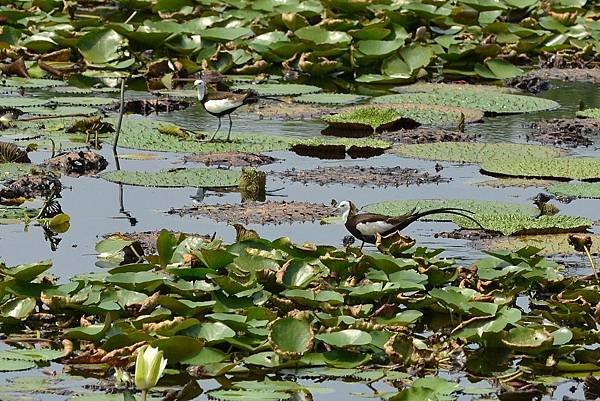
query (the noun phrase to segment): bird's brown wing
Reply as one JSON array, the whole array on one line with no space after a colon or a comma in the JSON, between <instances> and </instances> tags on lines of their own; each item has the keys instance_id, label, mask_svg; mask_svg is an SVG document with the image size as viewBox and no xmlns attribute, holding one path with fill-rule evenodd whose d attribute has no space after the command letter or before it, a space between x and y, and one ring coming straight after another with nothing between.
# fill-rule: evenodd
<instances>
[{"instance_id":1,"label":"bird's brown wing","mask_svg":"<svg viewBox=\"0 0 600 401\"><path fill-rule=\"evenodd\" d=\"M218 91L216 92L209 92L206 96L206 100L208 101L213 100L217 100L230 99L235 102L238 101L243 101L248 95L248 93L238 93L230 92Z\"/></svg>"}]
</instances>

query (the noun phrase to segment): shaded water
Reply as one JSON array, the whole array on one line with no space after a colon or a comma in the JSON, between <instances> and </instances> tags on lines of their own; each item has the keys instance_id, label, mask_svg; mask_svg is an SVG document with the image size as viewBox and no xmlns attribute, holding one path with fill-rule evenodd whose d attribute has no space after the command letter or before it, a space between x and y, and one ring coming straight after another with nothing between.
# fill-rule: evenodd
<instances>
[{"instance_id":1,"label":"shaded water","mask_svg":"<svg viewBox=\"0 0 600 401\"><path fill-rule=\"evenodd\" d=\"M11 265L51 258L54 262L53 273L63 279L95 269L94 245L105 233L156 230L164 228L186 232L215 233L227 241L235 240L235 231L224 223L216 223L206 218L184 217L165 214L166 210L191 204L196 193L194 188L148 188L118 185L93 177L74 178L64 177L61 203L63 210L71 216L71 229L62 238L56 251L51 251L41 228L32 226L26 232L21 225L0 226L0 255L6 264ZM478 187L472 184L490 178L480 175L478 166L441 162L444 167L440 174L453 180L448 183L392 188L358 188L351 185L332 185L328 186L308 185L268 178L267 189L284 188L276 194L286 196L280 199L328 203L333 199L351 199L360 206L385 200L406 199L455 198L497 200L528 204L540 188L511 188L501 189ZM481 135L481 141L494 141L525 142L530 123L540 118L573 116L581 99L589 107L600 107L600 92L590 84L582 83L572 84L556 83L553 88L541 95L558 101L562 108L550 112L486 118L484 124L468 125L467 130ZM281 159L279 163L261 168L266 171L314 168L318 166L351 166L412 167L434 174L436 162L409 159L390 154L371 159L321 160L297 156L290 152L271 152L272 156ZM347 233L342 225L321 225L317 222L261 226L248 225L266 238L289 236L295 242L310 242L338 245ZM454 230L453 223L433 223L419 222L410 226L405 233L417 239L420 245L446 248L444 255L464 259L465 264L483 254L468 241L434 238L435 233ZM234 121L234 131L262 132L308 136L318 135L324 124L314 121L278 121L253 118L243 120L238 116ZM210 131L216 126L216 120L196 105L188 110L158 116L161 120L170 121L189 128ZM120 160L121 168L135 170L157 170L162 168L182 166L182 154L160 153L164 159L147 161ZM314 394L314 400L340 400L354 398L351 394L373 392L361 384L343 384L339 382L325 382L325 386L337 388L334 394ZM568 205L560 205L562 213L585 216L600 221L600 211L595 200L577 200ZM209 203L239 202L239 193L214 193L208 192L203 201ZM594 146L572 152L577 154L598 156L598 147ZM105 146L102 152L110 162L109 169L115 169L115 162L109 146ZM41 161L49 155L39 152L33 162ZM207 381L202 387L209 388L219 385L214 381ZM119 154L138 153L138 150L120 149ZM569 385L560 385L558 393L566 394ZM43 399L63 399L64 397L44 396ZM583 397L579 389L574 396ZM60 365L51 365L55 369L61 369ZM133 219L123 214L124 209ZM39 372L27 372L34 375Z\"/></svg>"}]
</instances>

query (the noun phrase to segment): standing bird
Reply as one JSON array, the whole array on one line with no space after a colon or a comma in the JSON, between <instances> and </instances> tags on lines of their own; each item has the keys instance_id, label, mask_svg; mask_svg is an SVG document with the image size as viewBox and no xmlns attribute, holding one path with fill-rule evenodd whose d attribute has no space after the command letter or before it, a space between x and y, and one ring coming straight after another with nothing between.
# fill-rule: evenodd
<instances>
[{"instance_id":1,"label":"standing bird","mask_svg":"<svg viewBox=\"0 0 600 401\"><path fill-rule=\"evenodd\" d=\"M402 230L420 218L428 215L444 213L458 215L466 218L481 226L475 219L465 213L472 213L471 211L458 208L438 208L416 213L414 209L400 216L389 216L371 213L358 213L358 208L350 201L347 200L340 202L337 208L342 210L346 229L355 237L363 242L362 246L365 242L375 244L376 242L376 233L384 237L398 231Z\"/></svg>"},{"instance_id":2,"label":"standing bird","mask_svg":"<svg viewBox=\"0 0 600 401\"><path fill-rule=\"evenodd\" d=\"M193 82L197 89L197 96L203 107L209 114L218 117L218 126L210 141L213 141L221 126L221 117L227 115L229 119L229 128L226 142L230 141L232 122L230 114L238 108L246 104L256 103L259 100L255 92L247 92L241 93L220 91L207 93L206 83L203 80L199 79Z\"/></svg>"}]
</instances>

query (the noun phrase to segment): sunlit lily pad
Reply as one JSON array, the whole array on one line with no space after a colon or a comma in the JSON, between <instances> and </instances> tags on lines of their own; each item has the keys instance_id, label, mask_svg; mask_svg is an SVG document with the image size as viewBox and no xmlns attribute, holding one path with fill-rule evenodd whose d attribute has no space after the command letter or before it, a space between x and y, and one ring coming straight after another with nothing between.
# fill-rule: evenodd
<instances>
[{"instance_id":1,"label":"sunlit lily pad","mask_svg":"<svg viewBox=\"0 0 600 401\"><path fill-rule=\"evenodd\" d=\"M552 234L550 235L531 235L507 237L496 238L484 241L482 244L485 249L496 251L509 251L522 248L527 246L531 246L542 249L541 254L546 255L581 255L584 257L582 253L575 250L568 242L568 234ZM600 252L600 235L596 234L590 234L592 241L590 252L595 254Z\"/></svg>"},{"instance_id":2,"label":"sunlit lily pad","mask_svg":"<svg viewBox=\"0 0 600 401\"><path fill-rule=\"evenodd\" d=\"M98 109L93 108L89 107L79 106L68 106L46 107L41 106L39 107L30 107L26 109L28 114L46 116L60 116L83 115L92 115L98 113Z\"/></svg>"},{"instance_id":3,"label":"sunlit lily pad","mask_svg":"<svg viewBox=\"0 0 600 401\"><path fill-rule=\"evenodd\" d=\"M263 96L288 96L321 92L321 88L312 85L296 84L236 84L231 88L238 90L252 90Z\"/></svg>"},{"instance_id":4,"label":"sunlit lily pad","mask_svg":"<svg viewBox=\"0 0 600 401\"><path fill-rule=\"evenodd\" d=\"M573 179L583 181L596 181L600 180L600 158L566 157L560 157L549 159L538 154L531 157L520 157L496 159L491 159L484 162L481 167L482 172L492 175L532 178L550 179L569 180Z\"/></svg>"},{"instance_id":5,"label":"sunlit lily pad","mask_svg":"<svg viewBox=\"0 0 600 401\"><path fill-rule=\"evenodd\" d=\"M0 98L0 107L16 107L14 108L25 107L40 106L48 102L46 100L38 98L22 97L18 97L14 96L12 97L4 97Z\"/></svg>"},{"instance_id":6,"label":"sunlit lily pad","mask_svg":"<svg viewBox=\"0 0 600 401\"><path fill-rule=\"evenodd\" d=\"M350 104L359 102L367 98L366 96L357 95L353 94L335 93L311 93L298 96L293 98L294 102L304 103L327 104Z\"/></svg>"},{"instance_id":7,"label":"sunlit lily pad","mask_svg":"<svg viewBox=\"0 0 600 401\"><path fill-rule=\"evenodd\" d=\"M584 118L596 119L600 119L600 108L592 108L583 110L577 112L577 117Z\"/></svg>"},{"instance_id":8,"label":"sunlit lily pad","mask_svg":"<svg viewBox=\"0 0 600 401\"><path fill-rule=\"evenodd\" d=\"M373 98L371 102L378 103L394 103L398 104L409 103L448 105L478 109L483 111L487 114L510 114L548 110L558 108L559 104L552 100L530 96L501 93L494 91L486 92L478 90L473 91L462 87L428 91L426 92L404 93L393 95L389 95Z\"/></svg>"},{"instance_id":9,"label":"sunlit lily pad","mask_svg":"<svg viewBox=\"0 0 600 401\"><path fill-rule=\"evenodd\" d=\"M49 102L61 104L72 105L76 105L83 106L81 105L97 106L106 105L114 103L119 100L105 97L74 97L62 96L60 97L56 97L49 99Z\"/></svg>"},{"instance_id":10,"label":"sunlit lily pad","mask_svg":"<svg viewBox=\"0 0 600 401\"><path fill-rule=\"evenodd\" d=\"M530 353L535 353L540 352L548 348L553 344L554 340L553 336L549 332L542 328L516 327L510 330L502 340L502 343L507 347L519 352Z\"/></svg>"},{"instance_id":11,"label":"sunlit lily pad","mask_svg":"<svg viewBox=\"0 0 600 401\"><path fill-rule=\"evenodd\" d=\"M410 211L414 208L417 210L426 210L444 207L454 207L469 210L477 214L480 213L517 214L522 215L534 215L537 209L531 205L510 203L506 202L481 200L457 199L423 199L421 200L401 200L376 203L365 206L365 210L372 213L377 213L391 216L404 214ZM438 214L424 217L423 220L442 221L451 221L453 216L445 214Z\"/></svg>"},{"instance_id":12,"label":"sunlit lily pad","mask_svg":"<svg viewBox=\"0 0 600 401\"><path fill-rule=\"evenodd\" d=\"M0 163L0 182L10 180L12 180L24 175L29 174L34 166L30 164L26 163Z\"/></svg>"},{"instance_id":13,"label":"sunlit lily pad","mask_svg":"<svg viewBox=\"0 0 600 401\"><path fill-rule=\"evenodd\" d=\"M27 88L44 88L60 86L66 86L69 84L64 81L48 79L30 78L12 77L7 78L0 80L0 86L18 87Z\"/></svg>"},{"instance_id":14,"label":"sunlit lily pad","mask_svg":"<svg viewBox=\"0 0 600 401\"><path fill-rule=\"evenodd\" d=\"M589 198L596 199L600 198L600 183L562 183L560 184L553 185L548 188L548 191L556 195L571 197L582 198Z\"/></svg>"},{"instance_id":15,"label":"sunlit lily pad","mask_svg":"<svg viewBox=\"0 0 600 401\"><path fill-rule=\"evenodd\" d=\"M499 232L505 235L548 234L574 232L581 232L585 231L592 226L593 222L589 219L583 217L559 215L549 216L545 215L540 217L520 214L495 213L478 213L473 216L481 225L487 231ZM462 228L469 229L480 229L479 225L465 218L456 216L452 220Z\"/></svg>"},{"instance_id":16,"label":"sunlit lily pad","mask_svg":"<svg viewBox=\"0 0 600 401\"><path fill-rule=\"evenodd\" d=\"M509 143L482 143L460 142L442 142L444 143L417 144L403 145L392 149L392 152L405 156L430 160L437 160L461 162L474 163L480 163L492 159L497 159L506 160L507 165L513 162L508 161L516 158L528 159L533 158L543 158L557 157L563 154L561 150L553 147L538 145L515 144Z\"/></svg>"},{"instance_id":17,"label":"sunlit lily pad","mask_svg":"<svg viewBox=\"0 0 600 401\"><path fill-rule=\"evenodd\" d=\"M238 185L240 175L239 171L235 170L212 169L206 168L198 168L194 169L182 169L162 170L158 172L134 171L121 170L117 171L110 171L102 174L101 177L109 181L131 185L137 185L151 187L209 187L213 188L220 187L234 187Z\"/></svg>"}]
</instances>

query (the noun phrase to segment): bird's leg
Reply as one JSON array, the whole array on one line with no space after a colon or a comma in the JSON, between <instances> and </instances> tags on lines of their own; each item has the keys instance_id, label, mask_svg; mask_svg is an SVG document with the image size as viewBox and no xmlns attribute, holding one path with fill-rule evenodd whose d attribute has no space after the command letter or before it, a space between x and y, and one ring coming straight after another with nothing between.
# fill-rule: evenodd
<instances>
[{"instance_id":1,"label":"bird's leg","mask_svg":"<svg viewBox=\"0 0 600 401\"><path fill-rule=\"evenodd\" d=\"M365 243L363 240L361 244L360 250L362 250Z\"/></svg>"},{"instance_id":2,"label":"bird's leg","mask_svg":"<svg viewBox=\"0 0 600 401\"><path fill-rule=\"evenodd\" d=\"M230 135L232 127L232 121L231 116L232 115L228 114L229 122L229 128L227 137L226 142L230 142Z\"/></svg>"},{"instance_id":3,"label":"bird's leg","mask_svg":"<svg viewBox=\"0 0 600 401\"><path fill-rule=\"evenodd\" d=\"M211 143L215 138L215 137L221 126L221 117L218 117L218 126L216 130L210 140Z\"/></svg>"}]
</instances>

